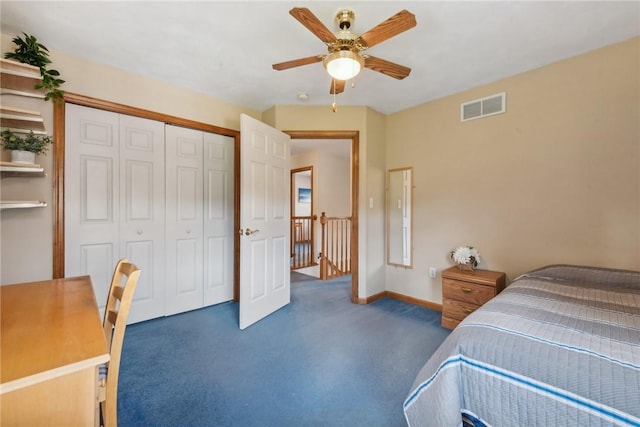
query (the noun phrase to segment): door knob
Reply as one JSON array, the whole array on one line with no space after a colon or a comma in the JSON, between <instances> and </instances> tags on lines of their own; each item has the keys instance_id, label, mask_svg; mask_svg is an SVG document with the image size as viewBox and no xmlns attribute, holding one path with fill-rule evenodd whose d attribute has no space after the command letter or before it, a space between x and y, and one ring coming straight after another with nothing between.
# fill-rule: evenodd
<instances>
[{"instance_id":1,"label":"door knob","mask_svg":"<svg viewBox=\"0 0 640 427\"><path fill-rule=\"evenodd\" d=\"M256 233L260 231L258 229L252 230L248 228L246 228L245 231L245 235L248 236Z\"/></svg>"}]
</instances>

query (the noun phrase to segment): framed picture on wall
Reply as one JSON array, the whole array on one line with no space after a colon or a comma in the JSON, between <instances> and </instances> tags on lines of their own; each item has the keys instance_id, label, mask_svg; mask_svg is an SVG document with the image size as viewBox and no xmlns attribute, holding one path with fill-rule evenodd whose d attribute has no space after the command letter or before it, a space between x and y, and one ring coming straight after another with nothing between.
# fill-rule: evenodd
<instances>
[{"instance_id":1,"label":"framed picture on wall","mask_svg":"<svg viewBox=\"0 0 640 427\"><path fill-rule=\"evenodd\" d=\"M301 203L310 203L311 201L311 189L309 188L299 188L298 191L298 202Z\"/></svg>"}]
</instances>

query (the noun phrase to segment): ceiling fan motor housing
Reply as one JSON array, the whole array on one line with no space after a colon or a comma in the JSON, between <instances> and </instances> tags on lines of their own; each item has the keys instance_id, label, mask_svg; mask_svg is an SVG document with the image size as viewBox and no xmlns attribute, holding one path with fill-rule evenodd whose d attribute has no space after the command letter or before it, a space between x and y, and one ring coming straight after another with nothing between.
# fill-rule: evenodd
<instances>
[{"instance_id":1,"label":"ceiling fan motor housing","mask_svg":"<svg viewBox=\"0 0 640 427\"><path fill-rule=\"evenodd\" d=\"M352 24L355 19L355 14L352 10L348 9L343 9L338 12L336 16L336 21L338 25L341 30L349 30Z\"/></svg>"},{"instance_id":2,"label":"ceiling fan motor housing","mask_svg":"<svg viewBox=\"0 0 640 427\"><path fill-rule=\"evenodd\" d=\"M361 43L357 34L353 33L350 29L355 19L355 13L349 9L343 9L338 12L335 18L340 30L334 33L337 40L333 43L329 45L329 51L332 52L348 50L357 54L359 51L367 49L367 46Z\"/></svg>"}]
</instances>

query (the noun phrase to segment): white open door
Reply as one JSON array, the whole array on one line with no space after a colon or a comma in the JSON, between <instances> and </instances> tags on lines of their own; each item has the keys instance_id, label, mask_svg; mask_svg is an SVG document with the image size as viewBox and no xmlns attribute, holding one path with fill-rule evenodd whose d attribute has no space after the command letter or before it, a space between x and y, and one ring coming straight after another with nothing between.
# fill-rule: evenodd
<instances>
[{"instance_id":1,"label":"white open door","mask_svg":"<svg viewBox=\"0 0 640 427\"><path fill-rule=\"evenodd\" d=\"M246 115L241 115L241 175L240 252L240 300L239 325L242 330L290 302L290 250L289 246L290 198L290 136Z\"/></svg>"}]
</instances>

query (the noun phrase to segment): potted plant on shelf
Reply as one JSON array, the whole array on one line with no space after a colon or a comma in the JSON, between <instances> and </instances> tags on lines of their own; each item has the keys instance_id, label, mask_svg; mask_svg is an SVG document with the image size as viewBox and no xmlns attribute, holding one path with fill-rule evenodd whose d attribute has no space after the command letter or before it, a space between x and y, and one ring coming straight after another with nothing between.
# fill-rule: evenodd
<instances>
[{"instance_id":1,"label":"potted plant on shelf","mask_svg":"<svg viewBox=\"0 0 640 427\"><path fill-rule=\"evenodd\" d=\"M43 44L39 43L35 36L23 33L24 38L17 36L12 39L13 43L17 46L14 51L5 53L5 58L38 67L43 81L35 86L37 90L43 88L47 91L45 95L45 101L50 99L56 102L60 102L63 98L64 92L58 88L66 81L59 78L60 74L56 69L46 69L51 62L49 58L49 51Z\"/></svg>"},{"instance_id":2,"label":"potted plant on shelf","mask_svg":"<svg viewBox=\"0 0 640 427\"><path fill-rule=\"evenodd\" d=\"M15 163L35 163L35 154L44 154L48 150L49 145L53 143L53 138L46 135L37 135L32 131L24 136L19 135L8 129L4 129L0 134L2 142L3 150L11 150L11 161Z\"/></svg>"}]
</instances>

